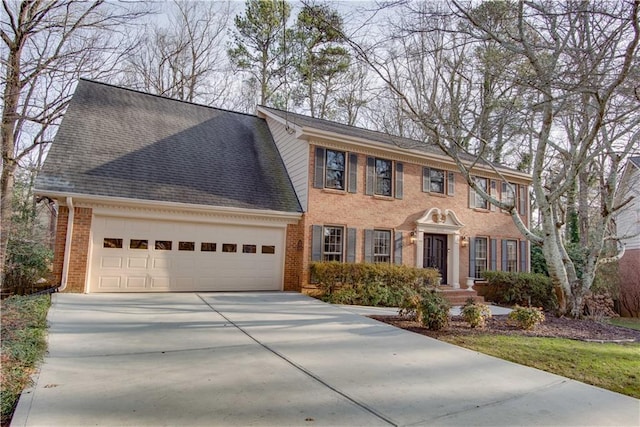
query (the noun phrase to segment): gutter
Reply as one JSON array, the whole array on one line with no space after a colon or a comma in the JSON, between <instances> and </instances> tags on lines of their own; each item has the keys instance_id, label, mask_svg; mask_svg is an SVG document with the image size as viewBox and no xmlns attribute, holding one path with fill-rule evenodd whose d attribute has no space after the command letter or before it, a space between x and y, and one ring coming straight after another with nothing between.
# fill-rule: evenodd
<instances>
[{"instance_id":1,"label":"gutter","mask_svg":"<svg viewBox=\"0 0 640 427\"><path fill-rule=\"evenodd\" d=\"M73 231L74 215L75 214L74 210L72 197L66 197L66 203L69 210L65 244L65 249L64 253L62 273L61 284L58 291L64 291L67 285L68 279L69 270L69 266L71 251L71 247Z\"/></svg>"}]
</instances>

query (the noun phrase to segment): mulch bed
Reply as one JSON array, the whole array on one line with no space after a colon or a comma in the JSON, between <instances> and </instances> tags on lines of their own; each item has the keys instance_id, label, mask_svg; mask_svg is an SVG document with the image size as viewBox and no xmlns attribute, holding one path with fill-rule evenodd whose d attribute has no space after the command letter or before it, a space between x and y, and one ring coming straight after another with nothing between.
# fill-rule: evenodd
<instances>
[{"instance_id":1,"label":"mulch bed","mask_svg":"<svg viewBox=\"0 0 640 427\"><path fill-rule=\"evenodd\" d=\"M507 335L517 335L537 337L546 337L565 338L586 341L611 342L640 342L640 331L599 322L594 320L584 319L579 320L565 317L559 317L546 313L546 320L531 331L521 330L508 324L506 315L495 315L488 320L484 329L473 329L459 316L453 316L448 327L444 330L438 331L433 331L419 325L419 323L400 316L380 316L376 315L368 316L374 319L407 330L435 338L443 336L458 335L496 334Z\"/></svg>"}]
</instances>

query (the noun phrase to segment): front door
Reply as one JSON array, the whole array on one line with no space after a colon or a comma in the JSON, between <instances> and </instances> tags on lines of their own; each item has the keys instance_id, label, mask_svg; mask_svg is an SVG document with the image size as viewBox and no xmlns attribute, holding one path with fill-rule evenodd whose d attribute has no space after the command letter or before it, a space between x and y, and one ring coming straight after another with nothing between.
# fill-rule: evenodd
<instances>
[{"instance_id":1,"label":"front door","mask_svg":"<svg viewBox=\"0 0 640 427\"><path fill-rule=\"evenodd\" d=\"M447 278L447 235L439 234L424 234L424 254L423 267L430 267L438 269L442 278L442 282L446 284Z\"/></svg>"}]
</instances>

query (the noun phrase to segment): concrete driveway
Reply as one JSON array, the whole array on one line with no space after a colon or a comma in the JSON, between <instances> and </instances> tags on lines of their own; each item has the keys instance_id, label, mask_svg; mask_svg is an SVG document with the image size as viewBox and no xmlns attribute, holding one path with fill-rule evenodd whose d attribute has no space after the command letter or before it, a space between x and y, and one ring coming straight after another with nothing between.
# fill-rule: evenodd
<instances>
[{"instance_id":1,"label":"concrete driveway","mask_svg":"<svg viewBox=\"0 0 640 427\"><path fill-rule=\"evenodd\" d=\"M237 426L468 425L595 425L636 426L640 424L640 401L551 374L517 365L382 324L340 307L328 305L296 293L167 293L163 294L55 294L49 316L49 351L33 389L22 396L11 426L198 426L233 425Z\"/></svg>"}]
</instances>

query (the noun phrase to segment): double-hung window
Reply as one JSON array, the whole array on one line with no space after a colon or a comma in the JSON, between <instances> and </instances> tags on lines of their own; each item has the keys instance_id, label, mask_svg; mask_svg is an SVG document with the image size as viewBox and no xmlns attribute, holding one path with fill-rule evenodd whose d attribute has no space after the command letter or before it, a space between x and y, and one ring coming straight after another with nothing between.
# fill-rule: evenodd
<instances>
[{"instance_id":1,"label":"double-hung window","mask_svg":"<svg viewBox=\"0 0 640 427\"><path fill-rule=\"evenodd\" d=\"M515 202L516 187L513 183L502 182L501 191L501 202L511 206L513 206Z\"/></svg>"},{"instance_id":2,"label":"double-hung window","mask_svg":"<svg viewBox=\"0 0 640 427\"><path fill-rule=\"evenodd\" d=\"M474 276L476 278L482 278L482 273L488 269L488 238L475 238L474 241L475 265Z\"/></svg>"},{"instance_id":3,"label":"double-hung window","mask_svg":"<svg viewBox=\"0 0 640 427\"><path fill-rule=\"evenodd\" d=\"M481 195L476 192L475 195L475 207L482 209L488 209L488 202ZM488 193L488 188L489 180L485 178L475 177L474 180L477 187L481 189L486 193Z\"/></svg>"},{"instance_id":4,"label":"double-hung window","mask_svg":"<svg viewBox=\"0 0 640 427\"><path fill-rule=\"evenodd\" d=\"M325 179L325 188L344 190L345 188L345 153L341 151L326 150Z\"/></svg>"},{"instance_id":5,"label":"double-hung window","mask_svg":"<svg viewBox=\"0 0 640 427\"><path fill-rule=\"evenodd\" d=\"M432 193L445 194L445 171L443 170L425 167L423 170L423 191Z\"/></svg>"},{"instance_id":6,"label":"double-hung window","mask_svg":"<svg viewBox=\"0 0 640 427\"><path fill-rule=\"evenodd\" d=\"M517 272L518 264L517 254L518 250L518 242L515 240L508 240L505 242L506 252L506 256L505 258L507 263L506 267L506 271L511 272Z\"/></svg>"},{"instance_id":7,"label":"double-hung window","mask_svg":"<svg viewBox=\"0 0 640 427\"><path fill-rule=\"evenodd\" d=\"M374 191L376 195L392 196L392 161L383 159L375 158L375 180Z\"/></svg>"},{"instance_id":8,"label":"double-hung window","mask_svg":"<svg viewBox=\"0 0 640 427\"><path fill-rule=\"evenodd\" d=\"M378 263L391 263L391 230L374 230L373 255L373 262Z\"/></svg>"},{"instance_id":9,"label":"double-hung window","mask_svg":"<svg viewBox=\"0 0 640 427\"><path fill-rule=\"evenodd\" d=\"M323 261L336 261L341 262L343 261L344 235L344 228L335 226L325 226L323 229L323 246L322 257Z\"/></svg>"}]
</instances>

